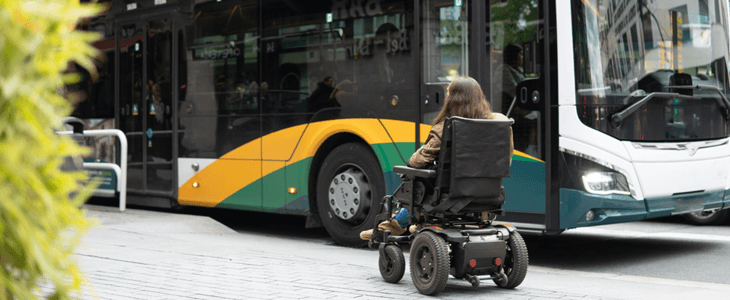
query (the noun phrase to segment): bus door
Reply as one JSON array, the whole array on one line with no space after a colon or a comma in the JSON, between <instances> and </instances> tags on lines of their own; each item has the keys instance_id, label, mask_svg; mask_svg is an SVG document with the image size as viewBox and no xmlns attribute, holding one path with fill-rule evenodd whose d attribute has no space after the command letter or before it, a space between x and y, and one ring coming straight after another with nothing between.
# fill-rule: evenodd
<instances>
[{"instance_id":1,"label":"bus door","mask_svg":"<svg viewBox=\"0 0 730 300\"><path fill-rule=\"evenodd\" d=\"M172 197L176 177L173 173L173 146L172 129L175 111L172 107L172 87L174 83L172 75L173 47L173 18L167 14L124 22L118 22L116 28L119 34L118 64L119 68L119 128L124 131L128 140L128 171L127 188L130 193L162 197Z\"/></svg>"},{"instance_id":2,"label":"bus door","mask_svg":"<svg viewBox=\"0 0 730 300\"><path fill-rule=\"evenodd\" d=\"M547 185L548 179L546 159L548 137L547 110L551 98L546 93L546 83L550 80L544 58L547 48L543 1L519 0L490 1L485 8L485 17L487 32L485 53L489 59L485 71L487 81L482 84L492 105L492 109L514 119L513 136L515 151L511 168L511 176L502 182L508 197L503 208L507 214L499 219L516 224L520 228L544 231L546 222Z\"/></svg>"},{"instance_id":3,"label":"bus door","mask_svg":"<svg viewBox=\"0 0 730 300\"><path fill-rule=\"evenodd\" d=\"M420 2L422 42L422 76L420 110L421 118L420 143L425 142L430 126L443 105L447 93L445 88L455 76L469 76L478 80L493 111L504 114L516 121L513 127L515 151L511 168L511 176L503 181L508 199L503 207L508 213L499 219L528 224L526 228L544 229L546 201L545 126L545 95L538 95L544 88L545 77L542 73L543 37L540 13L542 2L526 0L493 1L459 0L424 0Z\"/></svg>"}]
</instances>

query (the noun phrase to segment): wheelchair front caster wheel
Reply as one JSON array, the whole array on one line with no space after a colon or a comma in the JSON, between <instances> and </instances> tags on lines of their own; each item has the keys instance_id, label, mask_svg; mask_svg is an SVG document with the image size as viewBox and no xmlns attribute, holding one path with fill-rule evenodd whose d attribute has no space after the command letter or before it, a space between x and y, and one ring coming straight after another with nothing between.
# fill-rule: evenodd
<instances>
[{"instance_id":1,"label":"wheelchair front caster wheel","mask_svg":"<svg viewBox=\"0 0 730 300\"><path fill-rule=\"evenodd\" d=\"M480 279L476 276L471 275L467 275L466 278L467 281L471 283L474 288L478 288L480 285Z\"/></svg>"},{"instance_id":2,"label":"wheelchair front caster wheel","mask_svg":"<svg viewBox=\"0 0 730 300\"><path fill-rule=\"evenodd\" d=\"M495 275L494 282L498 284L498 285L503 284L507 284L509 280L506 274L501 273Z\"/></svg>"},{"instance_id":3,"label":"wheelchair front caster wheel","mask_svg":"<svg viewBox=\"0 0 730 300\"><path fill-rule=\"evenodd\" d=\"M404 275L405 269L405 260L403 252L401 248L395 245L386 245L379 258L379 267L381 275L387 283L395 283L401 280Z\"/></svg>"},{"instance_id":4,"label":"wheelchair front caster wheel","mask_svg":"<svg viewBox=\"0 0 730 300\"><path fill-rule=\"evenodd\" d=\"M512 289L520 285L525 278L528 266L528 256L526 244L520 234L516 231L511 233L507 245L507 251L504 263L504 277L495 278L494 283L501 288Z\"/></svg>"}]
</instances>

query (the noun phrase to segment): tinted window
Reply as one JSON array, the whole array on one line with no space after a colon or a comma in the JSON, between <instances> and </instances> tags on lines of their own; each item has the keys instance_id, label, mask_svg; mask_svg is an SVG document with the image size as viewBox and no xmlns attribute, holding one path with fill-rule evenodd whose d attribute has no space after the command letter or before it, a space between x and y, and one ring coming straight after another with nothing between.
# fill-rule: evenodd
<instances>
[{"instance_id":1,"label":"tinted window","mask_svg":"<svg viewBox=\"0 0 730 300\"><path fill-rule=\"evenodd\" d=\"M721 98L730 92L728 76L729 45L727 16L728 6L726 1L709 1L705 0L683 1L681 5L670 1L619 1L614 8L608 1L574 1L573 7L576 82L577 112L583 123L619 139L641 141L681 141L720 138L728 136L730 128L723 112L728 107ZM612 121L615 114L638 102L641 107L628 114L619 122ZM698 90L695 86L712 87ZM651 99L646 97L657 92Z\"/></svg>"},{"instance_id":2,"label":"tinted window","mask_svg":"<svg viewBox=\"0 0 730 300\"><path fill-rule=\"evenodd\" d=\"M203 4L195 7L195 16L187 29L187 40L180 45L186 45L186 53L178 64L181 71L180 76L180 128L183 133L180 140L180 156L218 157L246 143L260 137L260 109L261 85L259 73L259 10L258 1L246 1L228 2L224 1ZM260 153L251 153L242 158L260 159Z\"/></svg>"},{"instance_id":3,"label":"tinted window","mask_svg":"<svg viewBox=\"0 0 730 300\"><path fill-rule=\"evenodd\" d=\"M446 93L445 89L453 78L460 75L466 77L469 73L468 67L469 63L469 1L462 1L461 6L456 6L453 0L428 0L423 3L422 33L423 43L423 77L426 93L431 103L422 106L423 117L422 122L428 124L432 123L443 105L443 100Z\"/></svg>"},{"instance_id":4,"label":"tinted window","mask_svg":"<svg viewBox=\"0 0 730 300\"><path fill-rule=\"evenodd\" d=\"M275 127L281 128L310 120L314 121L342 117L380 117L396 119L412 119L418 77L414 76L416 53L412 46L413 28L412 11L408 7L410 2L396 1L340 1L313 3L295 3L291 1L265 1L263 9L264 31L262 45L263 83L266 87L266 94L262 96L264 114L287 114L291 116Z\"/></svg>"},{"instance_id":5,"label":"tinted window","mask_svg":"<svg viewBox=\"0 0 730 300\"><path fill-rule=\"evenodd\" d=\"M89 72L79 66L73 65L69 71L77 73L81 76L80 82L67 86L66 91L71 98L77 103L73 115L82 119L103 118L114 118L114 107L115 95L114 91L115 41L114 31L110 30L107 32L106 27L104 23L93 23L81 27L85 30L98 32L102 35L101 39L93 43L93 46L99 50L100 56L94 61L98 74L98 78L93 78Z\"/></svg>"}]
</instances>

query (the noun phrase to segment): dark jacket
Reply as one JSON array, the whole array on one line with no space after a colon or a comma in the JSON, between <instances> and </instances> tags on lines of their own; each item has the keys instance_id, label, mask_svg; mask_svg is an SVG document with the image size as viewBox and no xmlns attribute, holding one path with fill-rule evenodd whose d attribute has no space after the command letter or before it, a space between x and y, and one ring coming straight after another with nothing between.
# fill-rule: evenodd
<instances>
[{"instance_id":1,"label":"dark jacket","mask_svg":"<svg viewBox=\"0 0 730 300\"><path fill-rule=\"evenodd\" d=\"M309 112L316 112L324 108L341 107L336 98L334 97L336 89L327 85L323 82L318 82L317 87L307 100L307 107Z\"/></svg>"}]
</instances>

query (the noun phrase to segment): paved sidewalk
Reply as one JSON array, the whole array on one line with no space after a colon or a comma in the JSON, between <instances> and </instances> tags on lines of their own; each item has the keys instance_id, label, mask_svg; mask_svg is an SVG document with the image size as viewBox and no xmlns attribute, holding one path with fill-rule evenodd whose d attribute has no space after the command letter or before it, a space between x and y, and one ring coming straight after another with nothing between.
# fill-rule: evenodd
<instances>
[{"instance_id":1,"label":"paved sidewalk","mask_svg":"<svg viewBox=\"0 0 730 300\"><path fill-rule=\"evenodd\" d=\"M325 245L320 242L296 241L259 234L238 233L205 216L196 216L130 209L121 214L113 208L87 205L89 215L100 220L101 225L90 231L76 255L87 280L79 299L348 299L422 299L427 297L418 293L411 281L408 266L403 280L396 284L386 283L380 276L377 265L378 251ZM727 285L679 282L647 280L613 275L559 270L530 266L525 283L513 290L498 289L492 282L484 282L480 288L474 288L465 281L451 278L445 290L435 297L441 299L460 299L470 297L486 299L720 299L725 297L730 290ZM50 293L50 286L42 286L40 294Z\"/></svg>"}]
</instances>

